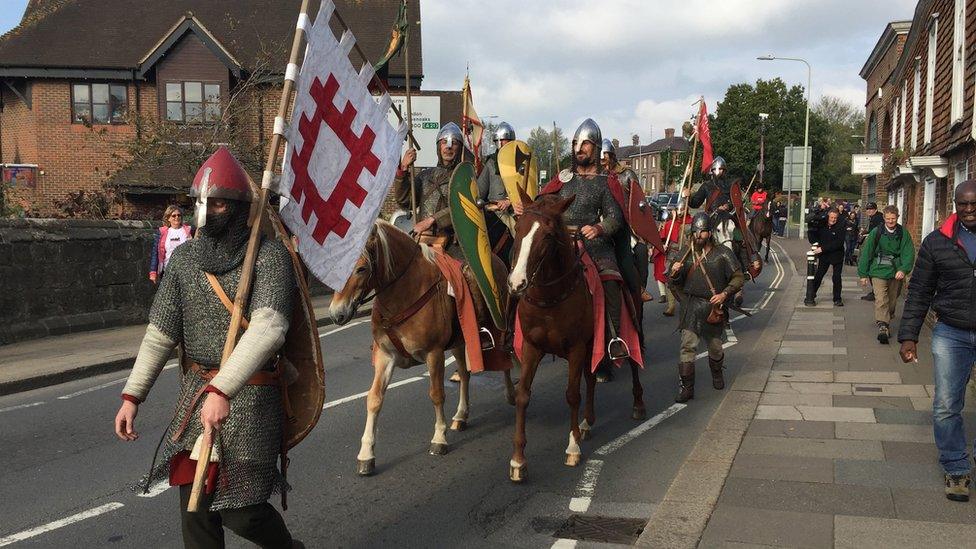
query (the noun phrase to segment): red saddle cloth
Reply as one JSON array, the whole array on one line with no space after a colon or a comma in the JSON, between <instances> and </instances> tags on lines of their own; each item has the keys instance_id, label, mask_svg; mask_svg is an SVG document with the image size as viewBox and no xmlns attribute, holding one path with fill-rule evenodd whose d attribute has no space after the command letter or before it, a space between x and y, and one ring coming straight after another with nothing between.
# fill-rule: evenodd
<instances>
[{"instance_id":1,"label":"red saddle cloth","mask_svg":"<svg viewBox=\"0 0 976 549\"><path fill-rule=\"evenodd\" d=\"M595 372L606 354L607 344L605 331L606 325L605 300L601 280L613 280L619 282L622 289L623 281L619 275L613 274L600 274L595 263L586 252L581 243L576 243L582 252L581 259L583 264L584 276L588 290L593 299L594 330L593 337L593 352L591 358L591 371ZM630 358L643 368L643 359L640 347L637 329L629 312L625 309L621 315L621 331L619 335L625 342L630 352ZM517 358L522 361L522 346L524 338L518 312L516 312L516 320L514 344ZM623 306L629 308L634 307L628 291L623 292ZM620 367L626 359L614 360L615 366Z\"/></svg>"},{"instance_id":2,"label":"red saddle cloth","mask_svg":"<svg viewBox=\"0 0 976 549\"><path fill-rule=\"evenodd\" d=\"M436 264L442 275L452 287L459 321L465 346L466 361L467 369L473 373L484 371L504 371L512 368L512 362L506 353L500 349L501 335L492 325L487 327L491 332L497 344L495 348L489 351L481 351L480 334L480 328L474 306L474 297L462 272L462 263L445 253L439 252L435 254Z\"/></svg>"}]
</instances>

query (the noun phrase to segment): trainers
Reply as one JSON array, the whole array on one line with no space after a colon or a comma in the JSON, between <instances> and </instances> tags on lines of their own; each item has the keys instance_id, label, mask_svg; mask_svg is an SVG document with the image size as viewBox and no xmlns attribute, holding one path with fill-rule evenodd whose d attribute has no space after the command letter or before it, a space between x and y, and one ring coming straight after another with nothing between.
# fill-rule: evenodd
<instances>
[{"instance_id":1,"label":"trainers","mask_svg":"<svg viewBox=\"0 0 976 549\"><path fill-rule=\"evenodd\" d=\"M809 307L813 307L816 306L816 302L817 301L808 299L804 301L804 305Z\"/></svg>"},{"instance_id":2,"label":"trainers","mask_svg":"<svg viewBox=\"0 0 976 549\"><path fill-rule=\"evenodd\" d=\"M890 333L889 335L889 327L885 324L880 324L877 338L879 343L887 345L889 342Z\"/></svg>"},{"instance_id":3,"label":"trainers","mask_svg":"<svg viewBox=\"0 0 976 549\"><path fill-rule=\"evenodd\" d=\"M860 298L861 300L870 301L875 301L875 297L873 293L870 293L865 295Z\"/></svg>"},{"instance_id":4,"label":"trainers","mask_svg":"<svg viewBox=\"0 0 976 549\"><path fill-rule=\"evenodd\" d=\"M837 300L833 302L834 307L843 307L844 305L843 301L841 300Z\"/></svg>"},{"instance_id":5,"label":"trainers","mask_svg":"<svg viewBox=\"0 0 976 549\"><path fill-rule=\"evenodd\" d=\"M971 479L970 474L955 475L945 474L945 490L946 498L952 501L963 502L968 502L970 497L969 495Z\"/></svg>"}]
</instances>

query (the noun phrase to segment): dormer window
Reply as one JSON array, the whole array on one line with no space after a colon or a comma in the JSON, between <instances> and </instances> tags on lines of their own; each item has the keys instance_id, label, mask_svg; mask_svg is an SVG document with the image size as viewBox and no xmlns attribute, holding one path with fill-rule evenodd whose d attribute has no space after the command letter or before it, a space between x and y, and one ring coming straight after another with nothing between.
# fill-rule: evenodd
<instances>
[{"instance_id":1,"label":"dormer window","mask_svg":"<svg viewBox=\"0 0 976 549\"><path fill-rule=\"evenodd\" d=\"M123 84L96 83L91 84L72 84L72 123L85 124L124 124L127 107L127 87Z\"/></svg>"},{"instance_id":2,"label":"dormer window","mask_svg":"<svg viewBox=\"0 0 976 549\"><path fill-rule=\"evenodd\" d=\"M166 102L166 120L176 122L184 122L188 124L198 124L216 122L221 118L220 95L220 84L195 81L186 81L184 82L167 82L165 86Z\"/></svg>"}]
</instances>

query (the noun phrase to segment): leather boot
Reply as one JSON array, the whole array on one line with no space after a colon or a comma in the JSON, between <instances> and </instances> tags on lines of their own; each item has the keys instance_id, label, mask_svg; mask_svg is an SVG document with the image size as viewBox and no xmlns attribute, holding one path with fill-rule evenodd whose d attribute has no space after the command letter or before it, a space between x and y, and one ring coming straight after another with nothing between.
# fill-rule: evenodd
<instances>
[{"instance_id":1,"label":"leather boot","mask_svg":"<svg viewBox=\"0 0 976 549\"><path fill-rule=\"evenodd\" d=\"M723 371L724 354L719 360L715 360L709 357L709 367L711 372L713 389L722 390L725 386Z\"/></svg>"},{"instance_id":2,"label":"leather boot","mask_svg":"<svg viewBox=\"0 0 976 549\"><path fill-rule=\"evenodd\" d=\"M694 398L695 366L693 362L683 362L678 365L680 384L680 390L678 395L675 399L676 402L683 403Z\"/></svg>"}]
</instances>

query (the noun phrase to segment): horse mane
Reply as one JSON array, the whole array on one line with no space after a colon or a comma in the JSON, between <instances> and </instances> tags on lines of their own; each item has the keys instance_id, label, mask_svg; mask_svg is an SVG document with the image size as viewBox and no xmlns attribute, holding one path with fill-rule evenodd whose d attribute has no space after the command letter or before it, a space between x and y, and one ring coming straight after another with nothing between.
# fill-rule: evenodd
<instances>
[{"instance_id":1,"label":"horse mane","mask_svg":"<svg viewBox=\"0 0 976 549\"><path fill-rule=\"evenodd\" d=\"M381 264L384 273L393 273L399 265L395 263L393 248L397 244L402 246L417 245L407 234L392 224L382 219L377 219L374 225L374 233L376 237L377 259ZM435 251L429 246L425 244L419 244L423 258L431 264L435 264Z\"/></svg>"}]
</instances>

